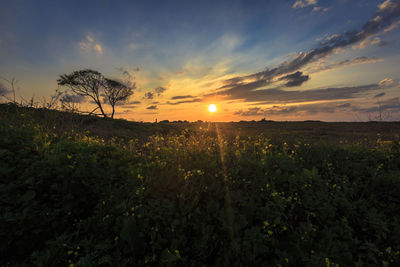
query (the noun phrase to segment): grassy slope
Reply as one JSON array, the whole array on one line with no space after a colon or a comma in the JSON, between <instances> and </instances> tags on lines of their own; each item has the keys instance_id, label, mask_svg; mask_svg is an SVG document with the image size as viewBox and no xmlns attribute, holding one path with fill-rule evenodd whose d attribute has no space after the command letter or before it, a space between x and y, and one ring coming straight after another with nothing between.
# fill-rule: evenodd
<instances>
[{"instance_id":1,"label":"grassy slope","mask_svg":"<svg viewBox=\"0 0 400 267\"><path fill-rule=\"evenodd\" d=\"M331 264L367 266L397 264L400 258L400 204L398 200L400 181L399 123L324 123L320 122L288 123L267 122L263 123L181 123L149 124L96 118L52 111L21 108L8 105L0 105L0 246L0 265L33 264L47 266L74 264L80 266L185 265L201 266L264 265L318 266ZM359 141L363 144L352 145L353 141Z\"/></svg>"}]
</instances>

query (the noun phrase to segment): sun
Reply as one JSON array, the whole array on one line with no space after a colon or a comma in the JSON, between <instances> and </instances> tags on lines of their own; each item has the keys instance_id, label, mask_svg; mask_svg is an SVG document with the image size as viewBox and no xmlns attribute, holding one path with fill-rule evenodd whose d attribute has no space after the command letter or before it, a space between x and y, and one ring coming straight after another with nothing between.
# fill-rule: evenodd
<instances>
[{"instance_id":1,"label":"sun","mask_svg":"<svg viewBox=\"0 0 400 267\"><path fill-rule=\"evenodd\" d=\"M208 111L212 113L216 112L217 110L217 108L215 104L210 104L208 107Z\"/></svg>"}]
</instances>

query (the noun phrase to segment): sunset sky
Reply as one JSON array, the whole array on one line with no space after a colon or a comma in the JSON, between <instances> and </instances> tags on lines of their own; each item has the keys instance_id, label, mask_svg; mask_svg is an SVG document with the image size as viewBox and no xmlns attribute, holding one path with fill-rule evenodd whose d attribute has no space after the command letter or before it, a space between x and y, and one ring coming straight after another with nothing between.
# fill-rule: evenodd
<instances>
[{"instance_id":1,"label":"sunset sky","mask_svg":"<svg viewBox=\"0 0 400 267\"><path fill-rule=\"evenodd\" d=\"M222 1L108 1L2 0L0 11L0 76L9 79L13 77L19 80L17 94L27 99L33 96L38 100L51 95L56 89L59 75L86 68L97 70L108 77L136 85L135 92L128 102L118 107L116 117L139 121L182 120L231 121L260 119L281 120L365 121L377 118L380 109L386 120L400 120L400 0L354 0ZM217 105L217 112L210 114L207 106L212 103ZM81 110L89 109L91 104L82 99ZM7 89L7 83L2 80L0 86Z\"/></svg>"}]
</instances>

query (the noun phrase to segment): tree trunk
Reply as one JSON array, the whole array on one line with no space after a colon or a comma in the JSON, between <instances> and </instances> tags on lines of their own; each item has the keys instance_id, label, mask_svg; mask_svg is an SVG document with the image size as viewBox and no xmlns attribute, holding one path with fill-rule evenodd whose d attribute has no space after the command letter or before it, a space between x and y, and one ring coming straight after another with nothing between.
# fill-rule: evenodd
<instances>
[{"instance_id":1,"label":"tree trunk","mask_svg":"<svg viewBox=\"0 0 400 267\"><path fill-rule=\"evenodd\" d=\"M96 104L98 105L101 112L104 117L107 118L108 117L105 113L102 107L101 103L99 99L97 99Z\"/></svg>"},{"instance_id":2,"label":"tree trunk","mask_svg":"<svg viewBox=\"0 0 400 267\"><path fill-rule=\"evenodd\" d=\"M115 107L116 106L112 105L112 113L111 118L115 117L114 116L115 111Z\"/></svg>"}]
</instances>

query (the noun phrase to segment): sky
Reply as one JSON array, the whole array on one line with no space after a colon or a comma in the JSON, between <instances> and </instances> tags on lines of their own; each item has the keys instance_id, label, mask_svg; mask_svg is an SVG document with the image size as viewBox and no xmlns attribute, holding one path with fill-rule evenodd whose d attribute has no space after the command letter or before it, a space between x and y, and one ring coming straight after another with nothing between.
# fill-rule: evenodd
<instances>
[{"instance_id":1,"label":"sky","mask_svg":"<svg viewBox=\"0 0 400 267\"><path fill-rule=\"evenodd\" d=\"M117 106L116 117L137 121L173 120L206 121L273 120L312 120L337 121L400 120L400 0L290 0L168 1L98 0L94 1L58 0L1 0L0 13L0 93L7 96L11 86L5 79L17 78L17 97L39 101L49 98L57 89L66 90L57 84L58 76L82 69L97 70L107 77L136 87L129 100ZM70 97L82 110L91 110L93 106L89 99ZM209 104L217 105L217 112L211 114L207 108Z\"/></svg>"}]
</instances>

